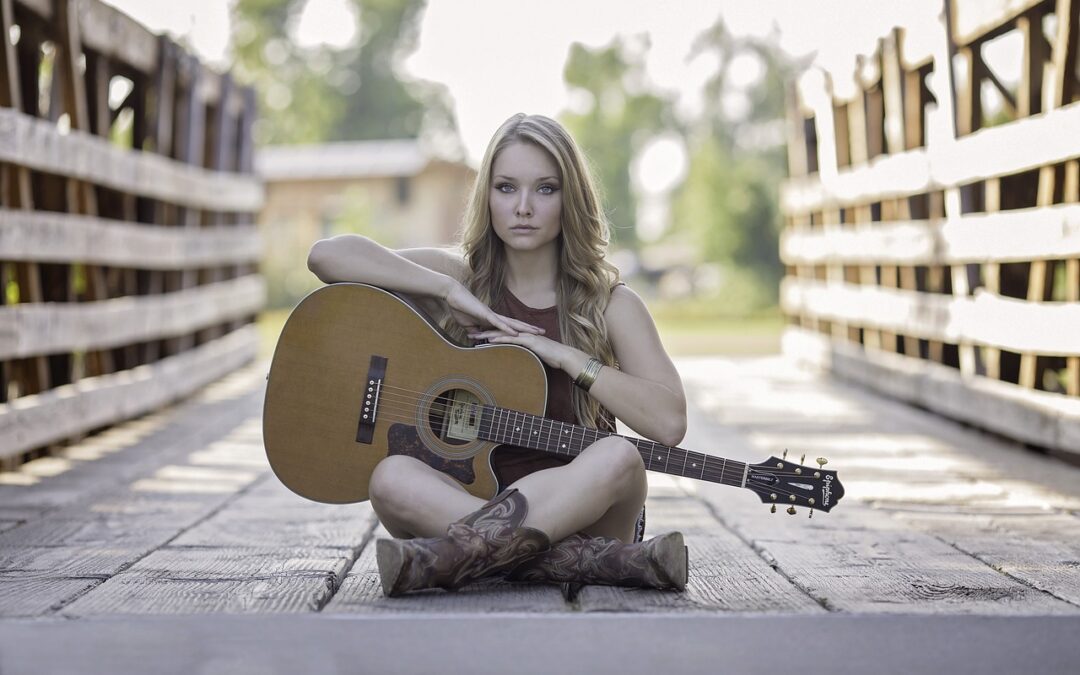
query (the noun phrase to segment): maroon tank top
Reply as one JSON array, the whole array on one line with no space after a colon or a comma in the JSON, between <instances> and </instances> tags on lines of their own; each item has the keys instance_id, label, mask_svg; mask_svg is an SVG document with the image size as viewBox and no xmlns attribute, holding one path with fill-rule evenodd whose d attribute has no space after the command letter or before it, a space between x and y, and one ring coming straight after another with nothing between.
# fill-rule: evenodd
<instances>
[{"instance_id":1,"label":"maroon tank top","mask_svg":"<svg viewBox=\"0 0 1080 675\"><path fill-rule=\"evenodd\" d=\"M493 452L492 459L493 468L499 481L500 487L506 487L524 476L539 470L564 465L571 459L512 445L501 445ZM533 308L526 305L504 287L502 297L491 306L495 312L545 329L544 337L561 342L557 306L545 308ZM574 413L572 402L573 381L565 371L544 364L548 387L547 405L545 417L572 424L580 424ZM606 419L614 430L614 420L609 414ZM615 285L623 285L622 281Z\"/></svg>"}]
</instances>

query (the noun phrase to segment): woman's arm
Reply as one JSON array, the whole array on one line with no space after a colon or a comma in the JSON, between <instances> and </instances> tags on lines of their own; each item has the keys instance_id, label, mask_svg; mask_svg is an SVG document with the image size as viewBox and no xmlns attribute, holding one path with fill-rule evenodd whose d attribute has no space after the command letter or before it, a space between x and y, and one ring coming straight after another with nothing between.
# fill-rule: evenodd
<instances>
[{"instance_id":1,"label":"woman's arm","mask_svg":"<svg viewBox=\"0 0 1080 675\"><path fill-rule=\"evenodd\" d=\"M685 394L679 374L665 351L652 318L642 299L626 286L616 287L605 314L609 335L620 369L602 368L588 392L626 425L643 436L669 446L677 446L685 436L687 422ZM575 379L591 356L577 349L567 349L559 366Z\"/></svg>"},{"instance_id":2,"label":"woman's arm","mask_svg":"<svg viewBox=\"0 0 1080 675\"><path fill-rule=\"evenodd\" d=\"M410 296L433 316L438 316L445 304L452 319L468 329L484 326L493 326L514 335L521 331L539 334L544 330L530 324L497 314L475 297L462 283L464 263L459 256L445 249L431 248L417 248L393 251L366 237L355 235L339 235L329 239L317 241L308 254L308 268L324 283L349 282L365 283Z\"/></svg>"},{"instance_id":3,"label":"woman's arm","mask_svg":"<svg viewBox=\"0 0 1080 675\"><path fill-rule=\"evenodd\" d=\"M452 254L435 249L415 249L431 259L427 265L418 263L383 246L367 237L349 234L318 241L311 247L308 258L308 269L325 283L346 282L366 283L390 290L413 295L434 297L445 299L458 283L449 271L453 265ZM447 272L437 271L438 266L444 268ZM440 255L447 259L440 260Z\"/></svg>"}]
</instances>

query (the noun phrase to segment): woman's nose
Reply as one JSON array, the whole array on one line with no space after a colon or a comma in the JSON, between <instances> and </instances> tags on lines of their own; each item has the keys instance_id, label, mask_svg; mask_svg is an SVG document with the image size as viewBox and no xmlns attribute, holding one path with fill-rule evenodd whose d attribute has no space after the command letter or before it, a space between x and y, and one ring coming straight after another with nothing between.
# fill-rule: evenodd
<instances>
[{"instance_id":1,"label":"woman's nose","mask_svg":"<svg viewBox=\"0 0 1080 675\"><path fill-rule=\"evenodd\" d=\"M531 205L528 200L528 192L522 191L516 210L517 215L522 216L527 215L531 215Z\"/></svg>"}]
</instances>

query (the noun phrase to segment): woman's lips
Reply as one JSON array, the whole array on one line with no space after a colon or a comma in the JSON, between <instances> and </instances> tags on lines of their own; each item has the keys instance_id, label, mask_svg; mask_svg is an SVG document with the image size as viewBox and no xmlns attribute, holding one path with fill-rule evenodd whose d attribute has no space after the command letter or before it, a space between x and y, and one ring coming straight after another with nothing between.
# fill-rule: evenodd
<instances>
[{"instance_id":1,"label":"woman's lips","mask_svg":"<svg viewBox=\"0 0 1080 675\"><path fill-rule=\"evenodd\" d=\"M531 232L536 230L537 228L533 227L523 226L515 226L510 228L512 232L521 233L526 233Z\"/></svg>"}]
</instances>

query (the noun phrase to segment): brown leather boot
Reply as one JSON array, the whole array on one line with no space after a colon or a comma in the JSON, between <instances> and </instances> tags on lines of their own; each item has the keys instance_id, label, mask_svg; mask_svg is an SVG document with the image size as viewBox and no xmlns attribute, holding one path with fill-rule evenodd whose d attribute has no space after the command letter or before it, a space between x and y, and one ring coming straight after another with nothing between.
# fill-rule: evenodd
<instances>
[{"instance_id":1,"label":"brown leather boot","mask_svg":"<svg viewBox=\"0 0 1080 675\"><path fill-rule=\"evenodd\" d=\"M522 527L528 508L526 498L517 489L508 489L498 495L478 510L451 524L445 537L407 540L381 539L376 542L376 556L384 593L388 597L415 590L435 588L454 590L474 581L504 573L550 547L550 542L546 534L539 530Z\"/></svg>"},{"instance_id":2,"label":"brown leather boot","mask_svg":"<svg viewBox=\"0 0 1080 675\"><path fill-rule=\"evenodd\" d=\"M678 532L672 532L640 543L626 544L617 539L574 534L513 569L507 578L514 581L551 582L577 582L621 586L685 590L688 577L688 557L682 534Z\"/></svg>"}]
</instances>

